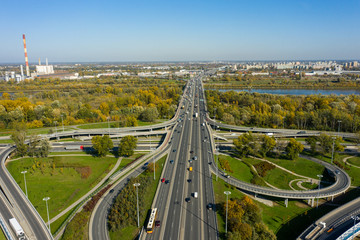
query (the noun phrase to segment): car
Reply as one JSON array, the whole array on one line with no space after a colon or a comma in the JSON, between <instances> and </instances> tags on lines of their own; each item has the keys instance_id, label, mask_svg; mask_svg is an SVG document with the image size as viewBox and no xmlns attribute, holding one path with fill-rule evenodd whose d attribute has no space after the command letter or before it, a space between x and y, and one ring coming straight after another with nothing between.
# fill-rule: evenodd
<instances>
[{"instance_id":1,"label":"car","mask_svg":"<svg viewBox=\"0 0 360 240\"><path fill-rule=\"evenodd\" d=\"M166 180L165 183L165 184L169 184L170 182L170 180Z\"/></svg>"},{"instance_id":2,"label":"car","mask_svg":"<svg viewBox=\"0 0 360 240\"><path fill-rule=\"evenodd\" d=\"M173 152L176 152L176 149L173 149Z\"/></svg>"},{"instance_id":3,"label":"car","mask_svg":"<svg viewBox=\"0 0 360 240\"><path fill-rule=\"evenodd\" d=\"M191 154L195 152L193 151L192 149L190 152Z\"/></svg>"},{"instance_id":4,"label":"car","mask_svg":"<svg viewBox=\"0 0 360 240\"><path fill-rule=\"evenodd\" d=\"M307 132L305 131L301 131L297 132L297 134L305 134Z\"/></svg>"},{"instance_id":5,"label":"car","mask_svg":"<svg viewBox=\"0 0 360 240\"><path fill-rule=\"evenodd\" d=\"M112 189L108 192L113 193L114 191L114 189Z\"/></svg>"},{"instance_id":6,"label":"car","mask_svg":"<svg viewBox=\"0 0 360 240\"><path fill-rule=\"evenodd\" d=\"M165 182L165 178L162 178L161 181L162 182L164 183Z\"/></svg>"},{"instance_id":7,"label":"car","mask_svg":"<svg viewBox=\"0 0 360 240\"><path fill-rule=\"evenodd\" d=\"M155 227L160 227L161 223L160 224L160 220L156 220L158 221L155 221Z\"/></svg>"},{"instance_id":8,"label":"car","mask_svg":"<svg viewBox=\"0 0 360 240\"><path fill-rule=\"evenodd\" d=\"M149 163L150 162L146 162L144 165L144 167L147 167Z\"/></svg>"},{"instance_id":9,"label":"car","mask_svg":"<svg viewBox=\"0 0 360 240\"><path fill-rule=\"evenodd\" d=\"M190 201L191 203L191 198L189 197L184 199L186 200L185 201L189 203Z\"/></svg>"},{"instance_id":10,"label":"car","mask_svg":"<svg viewBox=\"0 0 360 240\"><path fill-rule=\"evenodd\" d=\"M192 163L192 160L190 158L189 163Z\"/></svg>"},{"instance_id":11,"label":"car","mask_svg":"<svg viewBox=\"0 0 360 240\"><path fill-rule=\"evenodd\" d=\"M192 179L189 179L187 180L189 184L190 183L192 182Z\"/></svg>"},{"instance_id":12,"label":"car","mask_svg":"<svg viewBox=\"0 0 360 240\"><path fill-rule=\"evenodd\" d=\"M212 210L213 206L212 203L208 203L207 205L207 209L210 210Z\"/></svg>"},{"instance_id":13,"label":"car","mask_svg":"<svg viewBox=\"0 0 360 240\"><path fill-rule=\"evenodd\" d=\"M174 160L170 160L170 163L173 164Z\"/></svg>"},{"instance_id":14,"label":"car","mask_svg":"<svg viewBox=\"0 0 360 240\"><path fill-rule=\"evenodd\" d=\"M337 174L340 174L340 171L339 170L335 170L336 175Z\"/></svg>"},{"instance_id":15,"label":"car","mask_svg":"<svg viewBox=\"0 0 360 240\"><path fill-rule=\"evenodd\" d=\"M197 156L195 156L194 155L193 160L197 160Z\"/></svg>"}]
</instances>

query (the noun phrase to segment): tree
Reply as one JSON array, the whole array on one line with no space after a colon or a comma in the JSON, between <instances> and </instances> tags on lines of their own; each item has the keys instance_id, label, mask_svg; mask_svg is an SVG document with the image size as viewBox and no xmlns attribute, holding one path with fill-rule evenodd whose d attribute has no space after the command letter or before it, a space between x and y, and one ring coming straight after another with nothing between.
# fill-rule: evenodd
<instances>
[{"instance_id":1,"label":"tree","mask_svg":"<svg viewBox=\"0 0 360 240\"><path fill-rule=\"evenodd\" d=\"M14 142L16 146L16 150L17 154L18 155L22 157L26 155L27 149L28 148L26 144L25 145L26 133L26 125L24 124L16 124L15 127L15 131L11 136L11 138Z\"/></svg>"},{"instance_id":2,"label":"tree","mask_svg":"<svg viewBox=\"0 0 360 240\"><path fill-rule=\"evenodd\" d=\"M150 107L152 108L148 108L143 111L140 115L140 120L147 122L153 122L157 119L159 115L158 111L156 107Z\"/></svg>"},{"instance_id":3,"label":"tree","mask_svg":"<svg viewBox=\"0 0 360 240\"><path fill-rule=\"evenodd\" d=\"M263 135L262 140L261 150L260 151L263 156L264 156L274 148L276 144L276 142L274 138L275 137L266 136L268 135Z\"/></svg>"},{"instance_id":4,"label":"tree","mask_svg":"<svg viewBox=\"0 0 360 240\"><path fill-rule=\"evenodd\" d=\"M129 135L122 138L119 144L119 155L122 156L129 156L133 155L134 151L135 148L136 150L137 144L137 138L134 137Z\"/></svg>"},{"instance_id":5,"label":"tree","mask_svg":"<svg viewBox=\"0 0 360 240\"><path fill-rule=\"evenodd\" d=\"M314 154L316 151L316 145L317 141L316 137L311 137L313 136L306 138L305 140L308 145L310 145L311 152Z\"/></svg>"},{"instance_id":6,"label":"tree","mask_svg":"<svg viewBox=\"0 0 360 240\"><path fill-rule=\"evenodd\" d=\"M30 137L28 149L28 155L31 157L40 155L39 154L39 152L37 148L38 148L41 138L37 135L31 135Z\"/></svg>"},{"instance_id":7,"label":"tree","mask_svg":"<svg viewBox=\"0 0 360 240\"><path fill-rule=\"evenodd\" d=\"M287 157L292 160L297 158L300 152L302 152L304 148L302 144L294 139L295 138L291 138L285 150L286 150L287 154Z\"/></svg>"},{"instance_id":8,"label":"tree","mask_svg":"<svg viewBox=\"0 0 360 240\"><path fill-rule=\"evenodd\" d=\"M321 133L317 138L321 151L321 153L325 155L327 153L331 152L332 146L332 140L331 136L327 135L328 134Z\"/></svg>"},{"instance_id":9,"label":"tree","mask_svg":"<svg viewBox=\"0 0 360 240\"><path fill-rule=\"evenodd\" d=\"M40 142L39 154L38 155L43 158L48 156L49 152L51 149L50 143L49 143L48 139L42 139Z\"/></svg>"},{"instance_id":10,"label":"tree","mask_svg":"<svg viewBox=\"0 0 360 240\"><path fill-rule=\"evenodd\" d=\"M103 137L99 136L94 136L92 139L93 148L94 148L98 156L102 157L107 155L109 152L113 147L113 143L109 136L110 135L104 135Z\"/></svg>"}]
</instances>

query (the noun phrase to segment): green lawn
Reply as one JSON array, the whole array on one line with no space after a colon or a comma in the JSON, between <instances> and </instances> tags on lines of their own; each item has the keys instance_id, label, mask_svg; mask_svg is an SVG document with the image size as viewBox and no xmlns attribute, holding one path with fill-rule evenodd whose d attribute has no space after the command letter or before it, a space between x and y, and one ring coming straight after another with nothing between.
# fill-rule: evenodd
<instances>
[{"instance_id":1,"label":"green lawn","mask_svg":"<svg viewBox=\"0 0 360 240\"><path fill-rule=\"evenodd\" d=\"M236 159L230 156L220 155L219 154L219 159L224 159L228 161L233 172L231 172L227 171L228 174L242 181L246 182L250 182L253 177L253 174L252 174L250 169L245 163L238 159ZM218 160L217 164L218 163L219 168L220 168L220 164Z\"/></svg>"},{"instance_id":2,"label":"green lawn","mask_svg":"<svg viewBox=\"0 0 360 240\"><path fill-rule=\"evenodd\" d=\"M72 212L75 208L73 208L61 217L51 224L51 230L52 234L54 234L62 224Z\"/></svg>"},{"instance_id":3,"label":"green lawn","mask_svg":"<svg viewBox=\"0 0 360 240\"><path fill-rule=\"evenodd\" d=\"M15 142L13 140L9 139L2 139L4 140L0 140L0 143L4 144L8 144L8 143L12 144Z\"/></svg>"},{"instance_id":4,"label":"green lawn","mask_svg":"<svg viewBox=\"0 0 360 240\"><path fill-rule=\"evenodd\" d=\"M302 158L300 158L292 160L282 159L278 159L267 157L266 158L266 159L278 165L298 174L309 177L313 178L317 178L317 175L323 173L325 169L324 166L321 165L309 160Z\"/></svg>"},{"instance_id":5,"label":"green lawn","mask_svg":"<svg viewBox=\"0 0 360 240\"><path fill-rule=\"evenodd\" d=\"M100 158L89 156L52 156L50 157L41 159L27 158L7 163L7 168L21 188L24 189L24 177L20 172L27 169L26 179L29 197L34 206L43 218L46 219L46 208L45 203L42 199L45 197L50 197L50 200L48 201L50 218L55 216L86 193L99 182L114 165L118 159L111 157ZM87 177L84 176L91 172ZM82 177L80 173L83 173L83 179Z\"/></svg>"},{"instance_id":6,"label":"green lawn","mask_svg":"<svg viewBox=\"0 0 360 240\"><path fill-rule=\"evenodd\" d=\"M107 128L109 127L109 123L107 122L102 122L98 123L94 123L90 124L78 125L78 128L81 129L90 129L103 128ZM138 125L139 126L144 126L151 125L159 123L166 121L168 120L166 119L159 119L161 120L157 120L154 122L145 122L138 120L137 119ZM119 128L119 122L110 122L110 128Z\"/></svg>"},{"instance_id":7,"label":"green lawn","mask_svg":"<svg viewBox=\"0 0 360 240\"><path fill-rule=\"evenodd\" d=\"M292 180L300 178L298 177L297 177L282 170L278 168L271 169L273 170L268 171L264 179L266 181L270 184L278 188L283 189L291 190L289 183Z\"/></svg>"},{"instance_id":8,"label":"green lawn","mask_svg":"<svg viewBox=\"0 0 360 240\"><path fill-rule=\"evenodd\" d=\"M0 240L4 240L8 239L6 238L4 233L2 232L4 231L0 231Z\"/></svg>"},{"instance_id":9,"label":"green lawn","mask_svg":"<svg viewBox=\"0 0 360 240\"><path fill-rule=\"evenodd\" d=\"M167 158L167 155L166 155L160 159L156 162L157 168L155 180L151 185L151 189L143 196L142 196L145 200L145 206L144 208L147 212L151 207L152 203L155 196L156 190L158 186L159 183L160 185L160 178L164 164ZM135 239L136 235L138 234L139 230L136 226L128 226L118 231L114 232L110 231L109 233L110 239L115 240L131 240ZM140 219L140 227L145 226L146 217L148 217L144 214L145 217L141 218ZM147 172L142 173L144 174L148 174L153 175L153 173Z\"/></svg>"},{"instance_id":10,"label":"green lawn","mask_svg":"<svg viewBox=\"0 0 360 240\"><path fill-rule=\"evenodd\" d=\"M349 170L345 170L349 175L351 178L351 185L356 186L360 186L360 177L359 179L360 173L360 168L357 168L353 166L347 164L346 167ZM342 154L338 156L337 155L335 159L344 167L346 166L342 160L343 159L346 157L352 156L353 155ZM350 160L354 159L354 163L357 163L359 158L357 157L353 157L355 158L351 158L348 160L351 164L352 163Z\"/></svg>"},{"instance_id":11,"label":"green lawn","mask_svg":"<svg viewBox=\"0 0 360 240\"><path fill-rule=\"evenodd\" d=\"M354 166L359 166L360 168L360 157L351 157L353 158L349 158L347 161L351 164L356 165Z\"/></svg>"}]
</instances>

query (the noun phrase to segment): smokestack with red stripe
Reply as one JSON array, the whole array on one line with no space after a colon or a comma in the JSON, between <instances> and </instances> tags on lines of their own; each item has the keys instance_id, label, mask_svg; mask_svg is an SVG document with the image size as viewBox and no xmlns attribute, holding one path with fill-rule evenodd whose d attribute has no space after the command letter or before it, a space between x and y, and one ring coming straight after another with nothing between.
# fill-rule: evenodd
<instances>
[{"instance_id":1,"label":"smokestack with red stripe","mask_svg":"<svg viewBox=\"0 0 360 240\"><path fill-rule=\"evenodd\" d=\"M26 75L29 76L30 76L29 64L28 61L27 50L26 45L25 34L23 34L23 38L24 50L25 55L26 71Z\"/></svg>"}]
</instances>

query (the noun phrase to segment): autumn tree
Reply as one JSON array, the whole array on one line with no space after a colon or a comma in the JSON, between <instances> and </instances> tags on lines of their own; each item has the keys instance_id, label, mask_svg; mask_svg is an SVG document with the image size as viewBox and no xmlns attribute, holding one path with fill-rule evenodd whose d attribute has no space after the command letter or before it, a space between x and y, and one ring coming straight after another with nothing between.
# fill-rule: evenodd
<instances>
[{"instance_id":1,"label":"autumn tree","mask_svg":"<svg viewBox=\"0 0 360 240\"><path fill-rule=\"evenodd\" d=\"M17 155L21 156L25 156L27 152L27 145L25 144L26 134L26 130L27 130L25 125L20 123L15 126L15 131L12 133L11 138L14 142L16 146L16 151Z\"/></svg>"},{"instance_id":2,"label":"autumn tree","mask_svg":"<svg viewBox=\"0 0 360 240\"><path fill-rule=\"evenodd\" d=\"M299 142L295 140L297 139L291 138L289 141L285 150L287 153L287 157L292 160L298 158L299 154L300 153L302 152L304 148L302 144Z\"/></svg>"},{"instance_id":3,"label":"autumn tree","mask_svg":"<svg viewBox=\"0 0 360 240\"><path fill-rule=\"evenodd\" d=\"M118 151L120 156L129 156L133 155L135 148L136 150L137 144L137 138L133 136L129 135L124 137L120 140Z\"/></svg>"},{"instance_id":4,"label":"autumn tree","mask_svg":"<svg viewBox=\"0 0 360 240\"><path fill-rule=\"evenodd\" d=\"M97 155L101 157L106 156L113 147L113 143L108 134L103 136L95 136L92 138L92 142L94 150L96 151Z\"/></svg>"}]
</instances>

